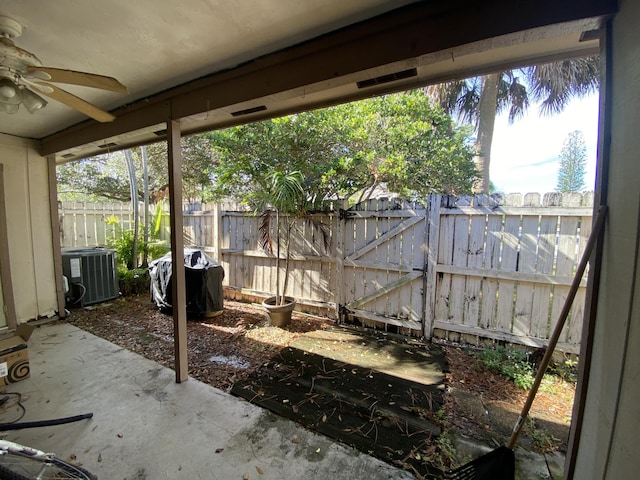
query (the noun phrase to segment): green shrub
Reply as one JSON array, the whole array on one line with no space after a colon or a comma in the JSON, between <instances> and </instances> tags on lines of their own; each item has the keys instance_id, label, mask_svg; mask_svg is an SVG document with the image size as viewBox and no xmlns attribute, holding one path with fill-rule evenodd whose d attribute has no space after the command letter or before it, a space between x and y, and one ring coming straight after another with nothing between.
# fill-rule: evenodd
<instances>
[{"instance_id":1,"label":"green shrub","mask_svg":"<svg viewBox=\"0 0 640 480\"><path fill-rule=\"evenodd\" d=\"M114 226L117 237L109 240L108 245L115 250L118 264L119 284L120 294L125 295L149 293L150 281L149 272L146 265L139 269L140 260L146 257L148 261L161 257L171 249L167 242L157 240L160 227L162 214L161 205L157 205L150 241L146 242L142 241L142 234L139 233L136 256L138 258L133 259L133 246L135 237L133 229L125 230L121 227L119 220L114 216L107 219L107 224ZM144 231L141 224L139 232Z\"/></svg>"},{"instance_id":2,"label":"green shrub","mask_svg":"<svg viewBox=\"0 0 640 480\"><path fill-rule=\"evenodd\" d=\"M170 249L169 243L158 239L161 227L162 213L161 203L156 206L152 224L150 227L148 242L144 242L144 225L139 225L136 258L133 258L133 246L135 238L134 229L123 230L118 217L112 216L107 219L107 225L113 225L116 237L108 240L108 246L115 249L118 263L128 269L137 269L140 264L141 259L145 258L149 261L160 257L167 253Z\"/></svg>"},{"instance_id":3,"label":"green shrub","mask_svg":"<svg viewBox=\"0 0 640 480\"><path fill-rule=\"evenodd\" d=\"M132 254L133 248L134 234L133 230L120 230L116 232L120 235L116 238L108 240L108 246L116 251L116 256L118 264L127 268L132 268L134 263Z\"/></svg>"},{"instance_id":4,"label":"green shrub","mask_svg":"<svg viewBox=\"0 0 640 480\"><path fill-rule=\"evenodd\" d=\"M552 362L548 369L550 373L559 377L563 380L567 382L575 385L577 383L577 379L578 361L568 358L561 362Z\"/></svg>"},{"instance_id":5,"label":"green shrub","mask_svg":"<svg viewBox=\"0 0 640 480\"><path fill-rule=\"evenodd\" d=\"M131 270L127 269L126 267L121 265L118 269L119 279L119 286L120 292L123 296L148 293L150 288L150 278L148 269L142 268Z\"/></svg>"},{"instance_id":6,"label":"green shrub","mask_svg":"<svg viewBox=\"0 0 640 480\"><path fill-rule=\"evenodd\" d=\"M517 387L524 389L528 389L532 386L534 379L534 369L532 364L528 362L526 354L522 352L507 349L503 347L497 347L490 349L486 349L481 352L479 356L480 361L485 367L491 371L505 376L514 382Z\"/></svg>"},{"instance_id":7,"label":"green shrub","mask_svg":"<svg viewBox=\"0 0 640 480\"><path fill-rule=\"evenodd\" d=\"M147 250L147 256L149 261L156 259L161 257L170 251L170 247L167 241L156 241L154 242L150 242L145 245L145 247Z\"/></svg>"}]
</instances>

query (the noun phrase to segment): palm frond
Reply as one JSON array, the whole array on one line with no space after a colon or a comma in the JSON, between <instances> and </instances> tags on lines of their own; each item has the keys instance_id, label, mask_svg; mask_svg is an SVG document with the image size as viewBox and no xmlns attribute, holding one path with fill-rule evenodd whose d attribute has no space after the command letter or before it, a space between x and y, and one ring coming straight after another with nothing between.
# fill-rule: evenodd
<instances>
[{"instance_id":1,"label":"palm frond","mask_svg":"<svg viewBox=\"0 0 640 480\"><path fill-rule=\"evenodd\" d=\"M309 215L304 217L307 224L311 226L314 230L320 234L322 242L325 252L329 251L331 243L331 239L330 232L328 225Z\"/></svg>"},{"instance_id":2,"label":"palm frond","mask_svg":"<svg viewBox=\"0 0 640 480\"><path fill-rule=\"evenodd\" d=\"M271 219L273 212L271 209L266 209L261 212L259 219L258 234L259 236L258 241L259 245L263 250L269 254L273 254L273 246L271 234L270 230L271 223Z\"/></svg>"},{"instance_id":3,"label":"palm frond","mask_svg":"<svg viewBox=\"0 0 640 480\"><path fill-rule=\"evenodd\" d=\"M509 86L509 95L511 106L509 113L509 123L523 117L525 112L529 106L529 101L527 89L521 82L520 84L518 77L513 77L513 79Z\"/></svg>"},{"instance_id":4,"label":"palm frond","mask_svg":"<svg viewBox=\"0 0 640 480\"><path fill-rule=\"evenodd\" d=\"M458 107L458 117L462 122L475 125L477 123L481 89L476 83L473 87L474 88L465 90L458 100L457 109Z\"/></svg>"},{"instance_id":5,"label":"palm frond","mask_svg":"<svg viewBox=\"0 0 640 480\"><path fill-rule=\"evenodd\" d=\"M307 199L303 188L303 177L302 173L298 171L290 172L285 172L275 171L270 174L270 184L273 207L284 213L293 213L299 209L301 204Z\"/></svg>"},{"instance_id":6,"label":"palm frond","mask_svg":"<svg viewBox=\"0 0 640 480\"><path fill-rule=\"evenodd\" d=\"M598 56L582 58L571 59L540 65L527 69L527 79L531 87L531 97L536 100L541 100L540 110L542 114L554 114L563 110L572 97L583 97L599 90L599 81L600 61Z\"/></svg>"},{"instance_id":7,"label":"palm frond","mask_svg":"<svg viewBox=\"0 0 640 480\"><path fill-rule=\"evenodd\" d=\"M475 124L477 120L477 113L481 90L481 85L478 78L473 77L469 79L446 82L433 87L428 90L428 94L432 96L445 112L456 117L461 123Z\"/></svg>"}]
</instances>

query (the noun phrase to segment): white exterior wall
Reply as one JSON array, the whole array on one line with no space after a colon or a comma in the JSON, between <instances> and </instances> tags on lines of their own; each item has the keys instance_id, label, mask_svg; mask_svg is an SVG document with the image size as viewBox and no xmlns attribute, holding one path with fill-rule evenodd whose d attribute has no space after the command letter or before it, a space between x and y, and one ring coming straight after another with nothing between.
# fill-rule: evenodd
<instances>
[{"instance_id":1,"label":"white exterior wall","mask_svg":"<svg viewBox=\"0 0 640 480\"><path fill-rule=\"evenodd\" d=\"M594 337L593 354L574 479L611 479L638 478L640 463L637 440L640 415L640 294L638 246L640 222L640 137L639 133L640 110L640 3L636 0L620 0L620 10L613 22L612 57L612 84L609 90L612 96L611 121L610 168L608 187L609 216L606 227L602 271Z\"/></svg>"},{"instance_id":2,"label":"white exterior wall","mask_svg":"<svg viewBox=\"0 0 640 480\"><path fill-rule=\"evenodd\" d=\"M4 300L3 296L2 283L1 278L0 280L0 328L6 326L6 321Z\"/></svg>"},{"instance_id":3,"label":"white exterior wall","mask_svg":"<svg viewBox=\"0 0 640 480\"><path fill-rule=\"evenodd\" d=\"M8 238L11 274L18 322L23 322L45 316L54 315L57 308L49 204L48 174L47 161L37 153L34 142L0 134L0 161L4 166L5 193Z\"/></svg>"}]
</instances>

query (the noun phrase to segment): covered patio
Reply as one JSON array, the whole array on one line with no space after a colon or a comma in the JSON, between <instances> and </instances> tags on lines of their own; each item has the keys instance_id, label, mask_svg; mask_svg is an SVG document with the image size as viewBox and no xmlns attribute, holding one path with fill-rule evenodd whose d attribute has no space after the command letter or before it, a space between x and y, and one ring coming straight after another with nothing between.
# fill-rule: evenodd
<instances>
[{"instance_id":1,"label":"covered patio","mask_svg":"<svg viewBox=\"0 0 640 480\"><path fill-rule=\"evenodd\" d=\"M318 12L309 6L291 17L289 9L301 2L259 2L265 10L256 12L248 3L238 12L217 2L200 1L192 12L165 2L44 2L30 3L10 0L2 5L2 13L32 24L22 47L41 56L52 66L115 75L132 89L128 96L118 97L102 92L82 95L116 117L112 123L98 123L55 102L33 117L23 109L13 116L0 114L0 271L2 319L9 328L45 317L64 316L64 290L60 255L55 174L58 163L161 140L168 140L172 212L181 211L180 136L385 93L561 58L599 53L602 59L601 104L595 206L607 205L610 212L590 269L578 391L564 476L579 479L630 478L637 472L638 379L640 230L638 139L637 130L640 95L636 87L640 74L638 4L630 0L568 0L563 2L449 1L395 2L329 2L333 7ZM305 472L284 470L300 445L312 445L317 437L300 433L298 448L287 450L294 424L283 427L247 405L223 411L216 392L201 393L201 385L188 379L184 308L175 308L176 365L174 373L145 362L134 368L127 353L107 344L104 352L87 348L68 331L46 340L33 339L31 379L10 387L23 393L30 420L93 410L94 420L64 427L66 435L40 431L13 432L10 437L75 458L105 478L174 478L193 464L160 465L175 449L159 449L176 439L188 453L218 438L225 443L199 457L206 460L229 454L227 466L211 463L204 472L189 471L194 478L233 477L269 475L268 469L252 461L264 457L277 478L292 476L312 478L400 475L371 460L325 444L304 451ZM212 33L224 29L254 43L235 42L242 49L231 54ZM172 214L173 252L182 252L182 217ZM334 449L357 463L350 469L332 456ZM260 445L285 446L272 454L256 454ZM207 404L206 422L193 412ZM176 286L182 285L181 269L176 268ZM315 463L313 453L329 455ZM184 307L183 300L176 294L176 305Z\"/></svg>"},{"instance_id":2,"label":"covered patio","mask_svg":"<svg viewBox=\"0 0 640 480\"><path fill-rule=\"evenodd\" d=\"M301 407L299 419L286 413L291 408L282 399L294 399L296 394L279 397L265 385L265 395L254 391L227 393L195 379L177 384L172 370L66 322L54 320L36 327L29 343L31 373L29 378L5 388L6 401L0 411L0 424L46 421L89 414L94 417L61 425L5 430L4 439L52 452L61 458L86 469L101 479L146 479L176 478L229 479L335 478L340 479L367 478L374 480L428 478L439 478L440 474L431 466L409 465L395 466L398 456L389 455L386 462L381 459L390 439L397 439L398 435L382 438L390 432L381 426L369 451L347 433L336 436L332 429L333 418L327 423L317 422L325 428L310 428ZM421 360L417 359L398 365L399 357L375 359L371 356L361 360L367 375L392 379L382 372L395 372L400 378L388 381L401 383L409 379L435 387L443 383L442 371L420 368ZM548 478L562 473L564 457L559 452L543 454L523 445L517 447L516 478ZM343 352L328 350L339 336L351 335L361 343L355 332L326 336L317 331L300 338L295 345L308 351L324 351L327 356L321 366L331 369L332 359L353 362L363 351L372 350L371 344ZM493 449L485 442L455 432L453 436L460 458L480 455ZM314 397L326 389L321 384L331 377L332 371L318 377ZM316 399L322 408L330 409L325 397ZM419 446L420 431L413 431L412 435ZM366 405L378 403L375 399L362 398ZM343 402L350 404L346 388ZM351 425L346 417L341 428ZM285 383L280 389L295 389ZM408 349L400 343L395 350ZM407 448L398 441L396 449ZM383 411L393 407L380 405ZM370 416L377 414L371 406Z\"/></svg>"},{"instance_id":3,"label":"covered patio","mask_svg":"<svg viewBox=\"0 0 640 480\"><path fill-rule=\"evenodd\" d=\"M6 388L9 397L0 422L9 423L21 416L17 393L26 412L21 422L53 419L91 413L93 418L64 425L24 429L6 432L6 439L50 451L85 468L102 479L151 479L174 478L203 479L279 479L288 478L321 479L331 478L340 479L367 478L374 480L414 478L412 474L307 430L266 410L193 379L177 385L173 371L62 321L36 328L30 341L31 377Z\"/></svg>"}]
</instances>

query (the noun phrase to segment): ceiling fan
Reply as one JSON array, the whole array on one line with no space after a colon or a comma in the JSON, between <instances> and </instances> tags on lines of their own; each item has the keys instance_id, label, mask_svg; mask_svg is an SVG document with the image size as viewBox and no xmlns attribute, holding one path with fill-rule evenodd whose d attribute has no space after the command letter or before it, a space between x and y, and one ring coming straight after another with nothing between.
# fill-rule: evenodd
<instances>
[{"instance_id":1,"label":"ceiling fan","mask_svg":"<svg viewBox=\"0 0 640 480\"><path fill-rule=\"evenodd\" d=\"M80 98L48 82L71 84L122 93L127 93L127 88L114 78L90 73L55 68L45 67L35 55L16 46L12 40L22 34L22 25L14 19L0 15L0 111L7 113L14 113L18 111L21 104L32 114L45 107L47 103L41 95L62 103L100 122L109 122L114 120L115 116Z\"/></svg>"}]
</instances>

